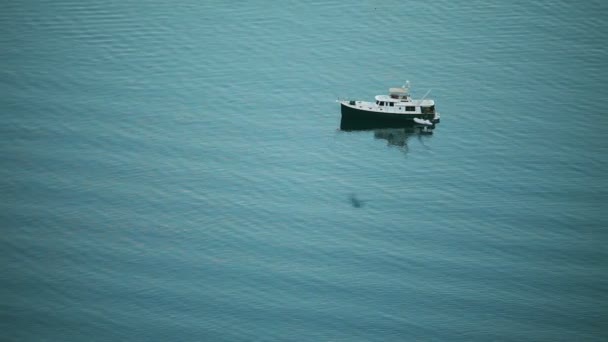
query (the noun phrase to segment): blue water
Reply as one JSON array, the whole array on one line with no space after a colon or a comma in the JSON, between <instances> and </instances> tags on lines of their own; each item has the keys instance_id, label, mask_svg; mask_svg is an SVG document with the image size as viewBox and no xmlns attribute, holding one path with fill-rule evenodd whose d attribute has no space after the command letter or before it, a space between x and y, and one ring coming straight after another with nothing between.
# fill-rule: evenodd
<instances>
[{"instance_id":1,"label":"blue water","mask_svg":"<svg viewBox=\"0 0 608 342\"><path fill-rule=\"evenodd\" d=\"M608 339L608 138L608 95L607 2L597 1L437 1L428 3L404 1L285 1L280 3L205 1L159 2L7 1L0 12L0 153L0 341L604 341ZM341 132L338 96L368 100L410 79L415 98L430 90L443 117L434 135L422 136L398 130ZM364 205L352 206L351 195Z\"/></svg>"}]
</instances>

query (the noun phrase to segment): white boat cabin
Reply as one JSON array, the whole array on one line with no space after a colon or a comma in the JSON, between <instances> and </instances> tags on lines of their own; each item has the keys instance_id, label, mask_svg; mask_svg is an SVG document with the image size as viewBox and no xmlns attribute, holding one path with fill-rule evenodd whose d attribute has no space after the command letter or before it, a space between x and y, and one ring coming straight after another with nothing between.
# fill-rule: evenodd
<instances>
[{"instance_id":1,"label":"white boat cabin","mask_svg":"<svg viewBox=\"0 0 608 342\"><path fill-rule=\"evenodd\" d=\"M424 98L420 100L412 99L409 93L409 87L402 87L400 88L389 88L389 95L379 95L375 96L375 102L361 101L344 101L343 104L348 105L353 108L368 111L401 114L435 114L435 105L434 100Z\"/></svg>"},{"instance_id":2,"label":"white boat cabin","mask_svg":"<svg viewBox=\"0 0 608 342\"><path fill-rule=\"evenodd\" d=\"M429 99L417 100L412 100L409 93L409 89L404 87L405 88L389 88L389 95L379 95L375 96L375 102L376 110L384 111L392 113L423 114L435 114L434 101Z\"/></svg>"}]
</instances>

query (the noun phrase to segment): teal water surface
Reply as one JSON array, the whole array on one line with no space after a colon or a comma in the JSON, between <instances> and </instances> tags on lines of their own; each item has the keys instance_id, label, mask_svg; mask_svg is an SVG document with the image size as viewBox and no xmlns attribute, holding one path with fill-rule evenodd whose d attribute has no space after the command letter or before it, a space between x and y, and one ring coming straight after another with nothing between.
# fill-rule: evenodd
<instances>
[{"instance_id":1,"label":"teal water surface","mask_svg":"<svg viewBox=\"0 0 608 342\"><path fill-rule=\"evenodd\" d=\"M597 1L431 2L390 1L236 2L208 1L160 2L106 1L102 3L46 0L6 3L0 13L0 81L1 145L0 192L0 338L6 341L597 341L607 340L608 280L607 225L608 120L606 24L607 4ZM443 117L434 135L424 136L402 130L341 132L338 96L368 100L410 79L415 98L430 90ZM353 207L352 196L363 203Z\"/></svg>"}]
</instances>

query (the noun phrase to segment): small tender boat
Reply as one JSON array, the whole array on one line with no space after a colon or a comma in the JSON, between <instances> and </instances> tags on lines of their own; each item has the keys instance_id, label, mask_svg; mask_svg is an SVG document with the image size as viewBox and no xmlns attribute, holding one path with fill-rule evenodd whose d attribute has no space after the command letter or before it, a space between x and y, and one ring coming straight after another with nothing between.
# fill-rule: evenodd
<instances>
[{"instance_id":1,"label":"small tender boat","mask_svg":"<svg viewBox=\"0 0 608 342\"><path fill-rule=\"evenodd\" d=\"M435 109L435 101L425 97L430 93L430 89L421 100L412 99L409 92L409 81L405 85L399 88L389 88L389 95L379 95L375 96L375 102L360 101L354 100L340 100L341 108L342 120L366 120L380 123L399 122L397 123L428 126L427 130L434 128L436 124L440 122L440 115Z\"/></svg>"}]
</instances>

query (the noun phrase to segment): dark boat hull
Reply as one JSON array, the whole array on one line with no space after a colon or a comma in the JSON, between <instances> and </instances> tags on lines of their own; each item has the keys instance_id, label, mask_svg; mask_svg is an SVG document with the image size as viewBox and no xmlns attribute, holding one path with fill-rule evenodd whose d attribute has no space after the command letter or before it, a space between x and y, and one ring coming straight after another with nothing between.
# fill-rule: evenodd
<instances>
[{"instance_id":1,"label":"dark boat hull","mask_svg":"<svg viewBox=\"0 0 608 342\"><path fill-rule=\"evenodd\" d=\"M372 128L395 128L412 126L417 125L413 118L417 118L430 121L435 123L439 122L435 118L435 114L396 114L371 111L354 108L341 104L341 115L342 113L341 126L342 129L358 129L359 127Z\"/></svg>"},{"instance_id":2,"label":"dark boat hull","mask_svg":"<svg viewBox=\"0 0 608 342\"><path fill-rule=\"evenodd\" d=\"M413 119L416 118L432 121L435 116L433 113L425 114L401 114L381 112L359 109L348 106L344 104L341 104L341 112L342 116L351 119L368 119L377 120L392 121L409 122L414 123Z\"/></svg>"}]
</instances>

